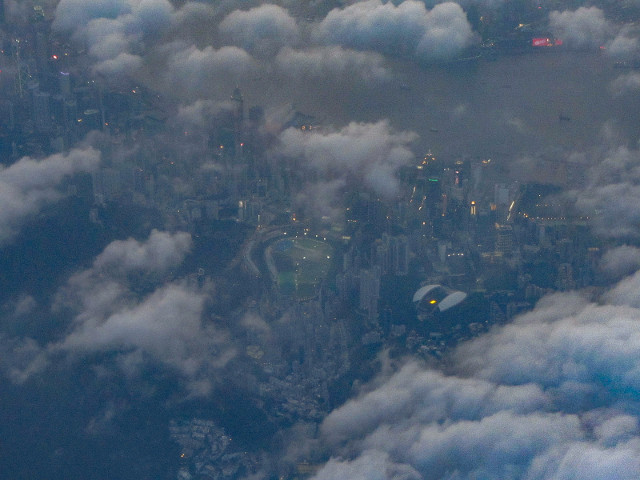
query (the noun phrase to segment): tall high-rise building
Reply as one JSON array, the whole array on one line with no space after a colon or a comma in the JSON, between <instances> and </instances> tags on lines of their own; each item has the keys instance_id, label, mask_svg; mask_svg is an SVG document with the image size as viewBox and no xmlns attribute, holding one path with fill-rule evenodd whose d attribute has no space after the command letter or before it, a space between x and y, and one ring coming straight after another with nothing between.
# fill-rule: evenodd
<instances>
[{"instance_id":1,"label":"tall high-rise building","mask_svg":"<svg viewBox=\"0 0 640 480\"><path fill-rule=\"evenodd\" d=\"M390 238L390 253L391 257L390 266L394 275L408 275L409 257L409 246L407 237L403 235Z\"/></svg>"},{"instance_id":2,"label":"tall high-rise building","mask_svg":"<svg viewBox=\"0 0 640 480\"><path fill-rule=\"evenodd\" d=\"M403 235L391 236L385 233L381 240L377 240L372 246L372 264L377 265L381 268L383 273L402 276L408 274L409 254L409 247L407 237Z\"/></svg>"},{"instance_id":3,"label":"tall high-rise building","mask_svg":"<svg viewBox=\"0 0 640 480\"><path fill-rule=\"evenodd\" d=\"M496 231L495 252L504 255L511 255L513 246L513 230L511 225L496 225Z\"/></svg>"},{"instance_id":4,"label":"tall high-rise building","mask_svg":"<svg viewBox=\"0 0 640 480\"><path fill-rule=\"evenodd\" d=\"M233 92L231 99L233 103L234 108L233 113L234 117L234 121L238 123L233 127L240 126L244 119L244 102L242 94L239 88L240 87L236 87Z\"/></svg>"},{"instance_id":5,"label":"tall high-rise building","mask_svg":"<svg viewBox=\"0 0 640 480\"><path fill-rule=\"evenodd\" d=\"M47 65L49 54L49 39L47 34L42 31L37 31L35 37L35 56L38 73L40 79L44 79L47 72Z\"/></svg>"},{"instance_id":6,"label":"tall high-rise building","mask_svg":"<svg viewBox=\"0 0 640 480\"><path fill-rule=\"evenodd\" d=\"M7 104L7 114L8 112L7 119L7 125L10 131L11 131L15 130L16 126L16 109L15 105L12 101L8 101Z\"/></svg>"},{"instance_id":7,"label":"tall high-rise building","mask_svg":"<svg viewBox=\"0 0 640 480\"><path fill-rule=\"evenodd\" d=\"M242 135L243 137L244 111L244 100L239 87L236 87L233 92L231 99L233 103L233 129L235 157L238 159L242 156L243 142Z\"/></svg>"},{"instance_id":8,"label":"tall high-rise building","mask_svg":"<svg viewBox=\"0 0 640 480\"><path fill-rule=\"evenodd\" d=\"M75 130L77 122L79 118L79 114L77 101L74 99L68 99L64 100L63 107L63 123L66 130Z\"/></svg>"},{"instance_id":9,"label":"tall high-rise building","mask_svg":"<svg viewBox=\"0 0 640 480\"><path fill-rule=\"evenodd\" d=\"M381 267L375 266L369 270L360 270L360 293L359 297L360 303L360 308L368 313L369 320L376 320L378 315L378 302L380 294Z\"/></svg>"},{"instance_id":10,"label":"tall high-rise building","mask_svg":"<svg viewBox=\"0 0 640 480\"><path fill-rule=\"evenodd\" d=\"M573 289L576 285L573 273L573 269L571 264L567 263L563 263L558 266L557 272L557 278L555 283L556 287L560 290L565 291Z\"/></svg>"},{"instance_id":11,"label":"tall high-rise building","mask_svg":"<svg viewBox=\"0 0 640 480\"><path fill-rule=\"evenodd\" d=\"M37 131L43 132L49 130L51 126L50 105L49 106L50 98L50 93L41 92L37 90L33 92L33 120Z\"/></svg>"},{"instance_id":12,"label":"tall high-rise building","mask_svg":"<svg viewBox=\"0 0 640 480\"><path fill-rule=\"evenodd\" d=\"M58 84L60 92L64 98L69 98L71 94L71 84L70 73L66 72L58 72Z\"/></svg>"}]
</instances>

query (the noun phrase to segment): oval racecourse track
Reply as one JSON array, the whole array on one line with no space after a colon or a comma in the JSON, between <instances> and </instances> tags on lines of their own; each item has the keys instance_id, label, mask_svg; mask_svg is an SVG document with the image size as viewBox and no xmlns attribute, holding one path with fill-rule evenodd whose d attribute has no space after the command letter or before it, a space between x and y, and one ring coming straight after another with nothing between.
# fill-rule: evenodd
<instances>
[{"instance_id":1,"label":"oval racecourse track","mask_svg":"<svg viewBox=\"0 0 640 480\"><path fill-rule=\"evenodd\" d=\"M282 294L296 297L300 300L311 298L316 295L318 287L327 276L331 262L333 250L329 244L321 240L305 236L299 237L287 237L279 239L265 249L265 260L272 278Z\"/></svg>"}]
</instances>

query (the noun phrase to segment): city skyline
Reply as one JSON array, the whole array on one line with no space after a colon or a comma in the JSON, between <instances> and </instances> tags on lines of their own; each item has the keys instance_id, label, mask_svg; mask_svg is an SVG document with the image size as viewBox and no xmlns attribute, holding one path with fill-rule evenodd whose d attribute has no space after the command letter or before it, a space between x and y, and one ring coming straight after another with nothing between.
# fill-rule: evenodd
<instances>
[{"instance_id":1,"label":"city skyline","mask_svg":"<svg viewBox=\"0 0 640 480\"><path fill-rule=\"evenodd\" d=\"M637 285L640 273L639 171L640 6L638 2L522 0L292 2L164 0L5 0L0 4L0 383L0 470L7 478L328 479L543 479L554 478L635 479L640 472Z\"/></svg>"}]
</instances>

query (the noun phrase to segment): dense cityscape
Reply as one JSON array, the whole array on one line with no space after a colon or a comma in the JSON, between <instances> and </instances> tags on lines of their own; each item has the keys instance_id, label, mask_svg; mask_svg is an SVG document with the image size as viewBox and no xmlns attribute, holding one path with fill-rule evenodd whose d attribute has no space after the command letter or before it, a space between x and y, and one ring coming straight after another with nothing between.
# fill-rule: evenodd
<instances>
[{"instance_id":1,"label":"dense cityscape","mask_svg":"<svg viewBox=\"0 0 640 480\"><path fill-rule=\"evenodd\" d=\"M640 474L636 329L635 271L640 267L638 196L639 2L544 1L464 2L305 2L298 4L126 0L97 2L0 0L0 197L4 205L0 218L0 405L0 478L270 479L393 478L635 478ZM390 32L370 40L381 52L370 51L368 34L356 20L386 8L385 18L401 17L427 11L427 28L413 52ZM554 78L581 64L585 91L553 89ZM535 68L547 97L529 92L513 70ZM481 107L497 102L479 89L501 98L516 98L511 111ZM596 119L591 118L588 103L612 105ZM323 69L329 60L343 63L335 79ZM467 434L497 450L485 456ZM447 92L469 90L469 102ZM495 421L500 434L479 431ZM587 464L596 455L615 459ZM612 317L625 326L604 327ZM324 46L303 51L306 41ZM560 349L561 365L550 363ZM541 325L559 330L528 331ZM349 110L360 101L363 114ZM315 95L314 82L326 84Z\"/></svg>"}]
</instances>

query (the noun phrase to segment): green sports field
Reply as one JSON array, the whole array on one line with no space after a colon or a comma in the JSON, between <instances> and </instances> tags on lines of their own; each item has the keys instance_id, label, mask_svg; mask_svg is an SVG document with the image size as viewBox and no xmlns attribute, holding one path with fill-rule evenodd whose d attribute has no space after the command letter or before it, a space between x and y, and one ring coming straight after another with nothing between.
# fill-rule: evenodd
<instances>
[{"instance_id":1,"label":"green sports field","mask_svg":"<svg viewBox=\"0 0 640 480\"><path fill-rule=\"evenodd\" d=\"M276 242L271 250L272 257L277 271L277 281L281 292L286 295L294 295L300 299L312 297L316 293L317 287L326 277L332 260L333 250L328 243L313 238L303 237L285 238Z\"/></svg>"}]
</instances>

